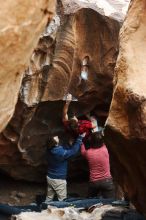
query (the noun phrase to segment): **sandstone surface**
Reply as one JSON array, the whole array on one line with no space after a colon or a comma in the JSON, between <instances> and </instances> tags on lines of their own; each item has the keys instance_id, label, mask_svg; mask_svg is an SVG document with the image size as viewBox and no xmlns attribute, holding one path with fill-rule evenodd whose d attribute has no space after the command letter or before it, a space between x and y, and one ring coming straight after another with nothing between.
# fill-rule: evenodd
<instances>
[{"instance_id":1,"label":"sandstone surface","mask_svg":"<svg viewBox=\"0 0 146 220\"><path fill-rule=\"evenodd\" d=\"M142 212L146 215L146 190L145 186L146 178L145 172L146 162L146 134L145 113L146 109L145 105L146 95L146 65L145 56L146 52L145 47L146 31L145 27L146 23L145 4L145 0L133 0L125 21L120 32L120 50L115 70L114 83L114 89L112 101L110 109L110 113L106 123L106 133L107 141L111 155L112 167L114 177L119 183L127 194L138 210Z\"/></svg>"},{"instance_id":2,"label":"sandstone surface","mask_svg":"<svg viewBox=\"0 0 146 220\"><path fill-rule=\"evenodd\" d=\"M13 1L9 0L7 1L1 1L0 24L0 52L1 56L0 63L1 68L0 71L0 124L0 132L4 129L11 118L14 112L15 106L17 102L19 92L23 76L23 72L28 65L29 60L33 50L37 43L40 35L42 33L43 29L47 22L52 16L55 10L55 1L51 0L41 0L35 1L29 0L25 1L21 0L17 0Z\"/></svg>"},{"instance_id":3,"label":"sandstone surface","mask_svg":"<svg viewBox=\"0 0 146 220\"><path fill-rule=\"evenodd\" d=\"M122 21L124 20L125 16L126 15L130 0L113 0L115 1L109 0L101 0L103 1L97 0L72 0L70 3L70 0L62 0L63 5L64 5L66 15L67 14L69 14L75 12L80 9L83 8L90 8L96 11L102 15L107 16L121 22Z\"/></svg>"},{"instance_id":4,"label":"sandstone surface","mask_svg":"<svg viewBox=\"0 0 146 220\"><path fill-rule=\"evenodd\" d=\"M0 75L0 130L3 130L0 135L0 170L15 178L33 181L43 181L45 177L46 167L45 153L46 149L45 143L49 135L58 134L65 137L64 131L61 119L64 97L69 91L78 101L71 104L69 111L70 116L74 113L81 116L89 112L93 113L98 117L100 125L103 125L108 115L109 107L111 102L110 113L106 123L106 128L105 133L111 157L112 173L115 179L127 194L138 210L146 215L146 195L145 184L146 180L145 169L146 164L145 160L146 156L145 143L146 142L145 115L146 110L145 103L145 74L146 70L145 53L145 45L146 33L145 28L146 20L144 0L132 0L128 14L120 33L120 50L114 76L114 92L113 89L113 77L114 69L118 53L118 36L120 25L116 20L121 22L124 17L124 12L127 7L120 1L115 1L108 12L106 7L112 0L103 1L103 7L96 1L80 0L71 2L67 0L63 0L63 5L59 3L58 11L50 24L50 19L55 11L55 2L50 0L48 1L40 0L35 2L29 1L15 0L13 3L9 0L1 3L0 24L0 53L2 54L0 62L1 66ZM86 77L83 78L81 72L83 59L87 56L89 59L89 63ZM42 35L43 28L47 22L47 27ZM128 6L129 1L125 0ZM122 12L120 17L118 12Z\"/></svg>"},{"instance_id":5,"label":"sandstone surface","mask_svg":"<svg viewBox=\"0 0 146 220\"><path fill-rule=\"evenodd\" d=\"M15 113L4 131L1 133L0 144L3 154L0 155L0 166L3 171L16 178L30 180L43 181L45 177L46 167L45 155L46 149L45 145L49 135L59 134L64 137L69 138L64 133L63 125L61 119L64 102L63 97L69 92L79 100L76 102L72 102L69 111L69 115L72 115L74 111L79 117L91 111L98 117L100 125L103 125L106 119L111 100L113 84L112 84L114 68L118 52L118 35L120 26L118 22L102 16L92 9L82 9L71 15L64 15L60 6L60 22L58 17L54 17L51 24L46 29L43 35L42 35L30 61L29 67L26 71L23 80L19 99L16 106ZM88 76L87 81L81 78L82 61L85 56L89 56Z\"/></svg>"}]
</instances>

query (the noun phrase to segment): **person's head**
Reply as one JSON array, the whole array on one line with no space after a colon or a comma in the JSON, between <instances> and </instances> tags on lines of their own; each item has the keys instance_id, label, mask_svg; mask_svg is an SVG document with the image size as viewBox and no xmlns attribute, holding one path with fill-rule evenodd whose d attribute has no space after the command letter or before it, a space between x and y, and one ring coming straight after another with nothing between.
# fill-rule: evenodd
<instances>
[{"instance_id":1,"label":"person's head","mask_svg":"<svg viewBox=\"0 0 146 220\"><path fill-rule=\"evenodd\" d=\"M78 120L75 116L69 120L69 125L71 129L76 130L78 127Z\"/></svg>"},{"instance_id":2,"label":"person's head","mask_svg":"<svg viewBox=\"0 0 146 220\"><path fill-rule=\"evenodd\" d=\"M59 143L59 137L58 136L54 136L53 139L56 143L57 146Z\"/></svg>"},{"instance_id":3,"label":"person's head","mask_svg":"<svg viewBox=\"0 0 146 220\"><path fill-rule=\"evenodd\" d=\"M90 144L92 148L98 148L102 147L104 143L103 138L102 131L97 131L99 132L95 132L91 134Z\"/></svg>"},{"instance_id":4,"label":"person's head","mask_svg":"<svg viewBox=\"0 0 146 220\"><path fill-rule=\"evenodd\" d=\"M47 142L47 147L50 148L51 148L58 145L59 143L59 137L57 136L53 136L55 137L49 137L48 141Z\"/></svg>"}]
</instances>

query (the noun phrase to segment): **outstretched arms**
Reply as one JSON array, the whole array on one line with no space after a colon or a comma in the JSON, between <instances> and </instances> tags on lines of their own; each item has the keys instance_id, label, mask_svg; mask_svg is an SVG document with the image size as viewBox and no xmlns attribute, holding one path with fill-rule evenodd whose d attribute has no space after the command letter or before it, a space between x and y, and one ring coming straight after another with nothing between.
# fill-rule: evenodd
<instances>
[{"instance_id":1,"label":"outstretched arms","mask_svg":"<svg viewBox=\"0 0 146 220\"><path fill-rule=\"evenodd\" d=\"M75 155L76 155L80 148L82 143L82 139L85 137L85 133L82 134L78 136L78 137L73 144L71 148L65 151L64 155L64 159L67 159Z\"/></svg>"},{"instance_id":2,"label":"outstretched arms","mask_svg":"<svg viewBox=\"0 0 146 220\"><path fill-rule=\"evenodd\" d=\"M63 122L68 121L68 110L70 103L72 100L72 96L73 95L69 94L67 96L66 102L64 106L62 116L62 120Z\"/></svg>"},{"instance_id":3,"label":"outstretched arms","mask_svg":"<svg viewBox=\"0 0 146 220\"><path fill-rule=\"evenodd\" d=\"M58 157L58 160L64 160L68 159L73 156L77 154L80 148L82 143L82 139L85 137L85 133L84 133L80 135L79 135L77 139L75 141L70 148L66 149L65 149L61 147L62 148L58 149L56 156L57 159Z\"/></svg>"}]
</instances>

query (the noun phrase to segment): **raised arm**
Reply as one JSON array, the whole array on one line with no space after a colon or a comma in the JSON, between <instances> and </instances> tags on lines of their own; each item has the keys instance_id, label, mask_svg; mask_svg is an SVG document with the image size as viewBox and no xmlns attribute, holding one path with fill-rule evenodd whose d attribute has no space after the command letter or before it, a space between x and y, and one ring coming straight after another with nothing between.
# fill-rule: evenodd
<instances>
[{"instance_id":1,"label":"raised arm","mask_svg":"<svg viewBox=\"0 0 146 220\"><path fill-rule=\"evenodd\" d=\"M64 160L68 159L73 156L77 154L79 150L82 143L82 140L84 136L85 138L85 133L82 134L78 136L78 137L73 144L69 149L64 149L62 148L57 152L56 157L58 160Z\"/></svg>"},{"instance_id":2,"label":"raised arm","mask_svg":"<svg viewBox=\"0 0 146 220\"><path fill-rule=\"evenodd\" d=\"M72 96L73 95L69 94L67 96L66 102L63 108L62 119L63 122L68 121L68 110L70 103L72 100Z\"/></svg>"},{"instance_id":3,"label":"raised arm","mask_svg":"<svg viewBox=\"0 0 146 220\"><path fill-rule=\"evenodd\" d=\"M81 135L79 135L77 139L75 141L71 148L66 150L64 154L64 159L67 159L77 154L80 149L82 142L83 136Z\"/></svg>"}]
</instances>

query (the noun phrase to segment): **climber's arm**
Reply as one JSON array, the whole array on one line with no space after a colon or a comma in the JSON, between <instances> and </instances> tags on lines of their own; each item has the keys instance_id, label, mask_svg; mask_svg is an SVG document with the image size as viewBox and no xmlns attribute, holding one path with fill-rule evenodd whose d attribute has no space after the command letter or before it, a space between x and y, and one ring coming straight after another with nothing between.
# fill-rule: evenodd
<instances>
[{"instance_id":1,"label":"climber's arm","mask_svg":"<svg viewBox=\"0 0 146 220\"><path fill-rule=\"evenodd\" d=\"M70 103L72 100L72 96L73 95L69 94L67 96L66 102L63 108L62 119L63 123L64 122L68 121L68 110Z\"/></svg>"}]
</instances>

